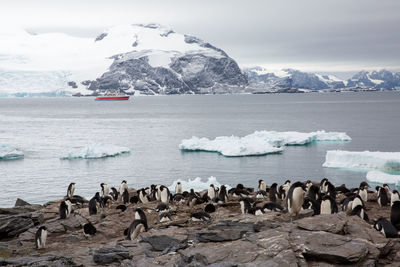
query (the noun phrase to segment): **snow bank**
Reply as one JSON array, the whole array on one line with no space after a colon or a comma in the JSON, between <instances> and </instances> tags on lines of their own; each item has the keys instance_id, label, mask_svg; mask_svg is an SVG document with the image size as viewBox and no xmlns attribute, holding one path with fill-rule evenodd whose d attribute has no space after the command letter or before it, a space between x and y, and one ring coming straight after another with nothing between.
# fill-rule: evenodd
<instances>
[{"instance_id":1,"label":"snow bank","mask_svg":"<svg viewBox=\"0 0 400 267\"><path fill-rule=\"evenodd\" d=\"M8 145L2 144L4 145L0 145L0 160L8 160L19 159L24 157L24 153L19 149L15 147Z\"/></svg>"},{"instance_id":2,"label":"snow bank","mask_svg":"<svg viewBox=\"0 0 400 267\"><path fill-rule=\"evenodd\" d=\"M180 182L182 186L182 190L185 191L190 191L190 189L193 189L198 192L209 188L210 184L212 184L216 187L220 187L221 185L222 184L217 181L216 177L210 176L207 181L202 181L200 177L198 177L192 180L190 179L187 181L181 180L179 179L173 182L171 186L168 187L171 192L171 193L175 193L175 188L177 184L177 182ZM231 188L229 185L225 185L228 190Z\"/></svg>"},{"instance_id":3,"label":"snow bank","mask_svg":"<svg viewBox=\"0 0 400 267\"><path fill-rule=\"evenodd\" d=\"M391 184L395 184L395 185L399 184L400 180L400 175L394 175L386 173L379 171L369 171L366 176L366 179L369 181L384 184L384 183Z\"/></svg>"},{"instance_id":4,"label":"snow bank","mask_svg":"<svg viewBox=\"0 0 400 267\"><path fill-rule=\"evenodd\" d=\"M116 146L114 145L96 144L92 144L85 147L76 149L70 151L67 156L62 157L61 159L76 159L80 158L85 159L93 159L98 158L111 157L130 152L129 148Z\"/></svg>"},{"instance_id":5,"label":"snow bank","mask_svg":"<svg viewBox=\"0 0 400 267\"><path fill-rule=\"evenodd\" d=\"M279 153L283 151L282 146L289 145L305 145L317 141L348 141L352 139L345 133L319 131L310 133L292 132L260 131L257 131L252 134L243 137L229 136L224 136L218 137L213 140L206 138L199 138L194 136L190 139L184 139L179 146L180 150L193 151L201 151L218 152L225 156L247 156L264 155L274 153Z\"/></svg>"},{"instance_id":6,"label":"snow bank","mask_svg":"<svg viewBox=\"0 0 400 267\"><path fill-rule=\"evenodd\" d=\"M400 171L400 152L372 152L368 151L360 152L356 152L336 150L332 150L328 152L327 150L325 163L323 165L324 167L343 168L355 169L366 170L381 170L385 171L392 172Z\"/></svg>"}]
</instances>

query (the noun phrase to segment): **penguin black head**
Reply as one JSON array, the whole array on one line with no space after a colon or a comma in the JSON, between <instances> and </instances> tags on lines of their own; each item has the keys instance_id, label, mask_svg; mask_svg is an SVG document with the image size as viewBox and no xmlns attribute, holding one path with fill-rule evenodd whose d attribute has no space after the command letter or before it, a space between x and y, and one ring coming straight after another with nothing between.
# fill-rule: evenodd
<instances>
[{"instance_id":1,"label":"penguin black head","mask_svg":"<svg viewBox=\"0 0 400 267\"><path fill-rule=\"evenodd\" d=\"M261 179L257 182L260 184L264 181Z\"/></svg>"},{"instance_id":2,"label":"penguin black head","mask_svg":"<svg viewBox=\"0 0 400 267\"><path fill-rule=\"evenodd\" d=\"M120 183L127 183L126 180L124 180Z\"/></svg>"},{"instance_id":3,"label":"penguin black head","mask_svg":"<svg viewBox=\"0 0 400 267\"><path fill-rule=\"evenodd\" d=\"M244 188L243 184L239 184L241 183L237 184L236 189L238 189L243 190Z\"/></svg>"},{"instance_id":4,"label":"penguin black head","mask_svg":"<svg viewBox=\"0 0 400 267\"><path fill-rule=\"evenodd\" d=\"M214 185L212 184L210 184L210 187L214 188Z\"/></svg>"},{"instance_id":5,"label":"penguin black head","mask_svg":"<svg viewBox=\"0 0 400 267\"><path fill-rule=\"evenodd\" d=\"M130 197L129 202L135 204L139 202L139 200L138 196L135 195L135 196Z\"/></svg>"},{"instance_id":6,"label":"penguin black head","mask_svg":"<svg viewBox=\"0 0 400 267\"><path fill-rule=\"evenodd\" d=\"M361 182L359 188L359 189L363 190L364 189L368 189L370 186L369 187L368 183L364 182Z\"/></svg>"},{"instance_id":7,"label":"penguin black head","mask_svg":"<svg viewBox=\"0 0 400 267\"><path fill-rule=\"evenodd\" d=\"M290 184L292 182L290 180L286 180L284 184L285 185Z\"/></svg>"},{"instance_id":8,"label":"penguin black head","mask_svg":"<svg viewBox=\"0 0 400 267\"><path fill-rule=\"evenodd\" d=\"M44 226L41 226L37 229L40 230L47 230L47 227L43 225Z\"/></svg>"}]
</instances>

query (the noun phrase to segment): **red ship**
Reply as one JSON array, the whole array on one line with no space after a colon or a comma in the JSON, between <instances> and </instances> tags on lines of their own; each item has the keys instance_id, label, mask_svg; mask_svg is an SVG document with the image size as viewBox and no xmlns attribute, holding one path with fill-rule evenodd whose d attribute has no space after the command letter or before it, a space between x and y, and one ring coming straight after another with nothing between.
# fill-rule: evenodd
<instances>
[{"instance_id":1,"label":"red ship","mask_svg":"<svg viewBox=\"0 0 400 267\"><path fill-rule=\"evenodd\" d=\"M110 101L115 100L129 100L129 98L130 96L120 92L117 93L113 92L109 92L104 95L96 97L95 100L98 101L102 101L106 100Z\"/></svg>"}]
</instances>

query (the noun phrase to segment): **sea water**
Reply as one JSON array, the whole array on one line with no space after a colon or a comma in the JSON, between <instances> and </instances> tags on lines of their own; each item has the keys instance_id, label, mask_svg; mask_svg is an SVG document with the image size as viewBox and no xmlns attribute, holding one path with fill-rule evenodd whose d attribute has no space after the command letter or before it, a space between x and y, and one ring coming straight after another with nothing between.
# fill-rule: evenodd
<instances>
[{"instance_id":1,"label":"sea water","mask_svg":"<svg viewBox=\"0 0 400 267\"><path fill-rule=\"evenodd\" d=\"M138 188L152 184L164 184L170 187L176 180L189 181L201 177L205 183L209 180L234 187L238 182L255 188L259 179L263 179L266 183L302 180L319 180L326 177L338 185L344 183L349 187L354 187L366 179L366 171L354 171L346 169L326 168L322 166L327 150L400 152L400 92L376 92L371 93L332 93L257 95L199 95L132 97L130 101L112 102L95 101L92 97L70 98L0 98L0 144L6 144L21 149L25 155L22 159L0 161L0 207L11 207L18 196L29 202L41 204L65 196L69 182L76 182L76 193L89 198L99 191L101 182L118 188L122 180L127 180L130 187ZM344 132L352 138L351 142L318 142L303 146L286 146L283 153L246 157L225 157L217 153L180 151L179 143L194 136L213 139L219 136L244 136L263 130L268 131L295 131L307 133L322 130L329 132ZM60 159L72 151L78 150L94 144L101 144L128 148L131 153L122 153L115 156L91 159Z\"/></svg>"}]
</instances>

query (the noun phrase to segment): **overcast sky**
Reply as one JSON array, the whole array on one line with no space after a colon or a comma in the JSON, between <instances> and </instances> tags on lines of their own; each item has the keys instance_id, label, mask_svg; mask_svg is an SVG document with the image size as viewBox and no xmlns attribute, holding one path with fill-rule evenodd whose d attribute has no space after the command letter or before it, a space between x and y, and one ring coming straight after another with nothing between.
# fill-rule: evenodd
<instances>
[{"instance_id":1,"label":"overcast sky","mask_svg":"<svg viewBox=\"0 0 400 267\"><path fill-rule=\"evenodd\" d=\"M273 69L289 67L309 71L325 71L334 72L385 68L400 71L400 0L394 0L280 0L273 1L229 0L200 0L196 1L184 0L147 0L143 1L105 0L86 1L80 0L0 0L0 27L21 26L37 32L64 32L72 35L85 36L96 36L109 26L121 24L156 22L173 28L176 32L194 35L223 49L242 66L260 65Z\"/></svg>"}]
</instances>

